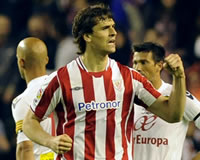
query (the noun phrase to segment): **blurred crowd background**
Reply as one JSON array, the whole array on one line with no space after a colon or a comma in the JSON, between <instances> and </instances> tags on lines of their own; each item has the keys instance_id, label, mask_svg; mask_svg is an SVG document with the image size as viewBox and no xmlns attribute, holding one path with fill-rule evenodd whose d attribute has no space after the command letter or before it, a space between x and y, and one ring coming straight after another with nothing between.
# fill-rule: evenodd
<instances>
[{"instance_id":1,"label":"blurred crowd background","mask_svg":"<svg viewBox=\"0 0 200 160\"><path fill-rule=\"evenodd\" d=\"M17 68L16 53L16 45L24 38L28 36L32 36L40 38L46 43L50 60L47 66L48 72L50 73L69 62L76 57L77 47L73 42L73 38L71 33L72 23L75 14L82 8L99 1L109 5L113 13L116 24L116 29L118 33L116 42L118 51L110 56L123 64L131 66L132 62L131 45L145 41L151 41L160 43L166 48L166 55L170 53L176 53L180 54L183 60L187 78L187 89L192 93L200 100L200 20L200 0L194 0L190 1L186 0L0 0L0 105L1 109L0 114L0 160L15 160L15 153L16 141L15 126L11 111L11 103L14 97L21 93L26 87L25 81L21 79ZM195 128L193 123L191 123L188 132L184 147L183 160L190 160L195 153L200 150L200 132ZM168 82L171 82L171 78L167 73L163 72L163 79Z\"/></svg>"}]
</instances>

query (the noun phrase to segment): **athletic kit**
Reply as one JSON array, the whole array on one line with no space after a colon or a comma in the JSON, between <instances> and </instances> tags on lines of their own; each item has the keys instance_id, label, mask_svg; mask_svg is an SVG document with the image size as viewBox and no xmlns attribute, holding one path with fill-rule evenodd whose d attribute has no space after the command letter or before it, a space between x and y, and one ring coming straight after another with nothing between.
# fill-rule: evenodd
<instances>
[{"instance_id":1,"label":"athletic kit","mask_svg":"<svg viewBox=\"0 0 200 160\"><path fill-rule=\"evenodd\" d=\"M135 105L135 115L133 136L134 146L134 160L181 160L182 151L183 145L187 131L189 121L194 121L196 126L200 129L200 103L194 96L187 92L186 95L187 96L186 100L186 104L183 121L176 123L168 123L155 115L151 113L144 108L140 106ZM162 86L157 90L161 93L166 96L170 96L172 85L168 84L169 83L162 82Z\"/></svg>"},{"instance_id":2,"label":"athletic kit","mask_svg":"<svg viewBox=\"0 0 200 160\"><path fill-rule=\"evenodd\" d=\"M30 139L24 134L22 129L23 119L24 119L27 112L28 111L33 100L36 96L41 85L45 80L48 76L41 76L43 77L36 78L30 81L25 91L14 99L12 103L12 112L16 125L17 140L17 144L18 144L24 141L30 141ZM34 145L34 150L33 148L35 159L38 160L53 160L56 156L54 152L53 152L48 148L35 143L33 143ZM41 125L44 130L50 134L56 134L52 132L54 128L52 128L52 118L48 117L43 121L42 120Z\"/></svg>"},{"instance_id":3,"label":"athletic kit","mask_svg":"<svg viewBox=\"0 0 200 160\"><path fill-rule=\"evenodd\" d=\"M133 103L135 102L142 105L144 107L150 106L161 94L155 90L146 78L142 76L136 71L126 66L122 65L111 59L109 59L105 71L99 72L88 72L86 68L82 62L80 56L78 58L65 66L59 69L54 77L51 77L51 81L43 85L38 93L31 106L36 116L42 119L47 118L55 109L55 122L57 135L60 135L64 133L68 134L73 140L73 145L71 150L56 159L65 159L70 160L81 159L98 160L103 159L114 160L131 160L133 156L133 144L132 137L134 113Z\"/></svg>"}]
</instances>

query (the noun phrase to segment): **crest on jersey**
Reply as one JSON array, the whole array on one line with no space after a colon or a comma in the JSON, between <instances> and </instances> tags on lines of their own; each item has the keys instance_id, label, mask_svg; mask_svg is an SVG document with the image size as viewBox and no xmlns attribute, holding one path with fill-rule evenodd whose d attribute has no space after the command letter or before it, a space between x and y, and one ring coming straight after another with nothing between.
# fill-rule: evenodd
<instances>
[{"instance_id":1,"label":"crest on jersey","mask_svg":"<svg viewBox=\"0 0 200 160\"><path fill-rule=\"evenodd\" d=\"M113 84L114 82L114 86L117 90L121 91L122 89L122 80L114 80Z\"/></svg>"}]
</instances>

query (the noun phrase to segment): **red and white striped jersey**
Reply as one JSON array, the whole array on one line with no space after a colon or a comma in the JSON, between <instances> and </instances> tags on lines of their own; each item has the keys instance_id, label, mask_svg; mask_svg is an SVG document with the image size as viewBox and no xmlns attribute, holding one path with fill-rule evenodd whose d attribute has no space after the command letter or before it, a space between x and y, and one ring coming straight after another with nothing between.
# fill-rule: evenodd
<instances>
[{"instance_id":1,"label":"red and white striped jersey","mask_svg":"<svg viewBox=\"0 0 200 160\"><path fill-rule=\"evenodd\" d=\"M88 72L86 68L79 57L66 66L58 70L56 75L52 77L51 81L47 83L41 88L40 92L33 102L32 108L36 116L42 119L48 116L53 111L55 111L55 121L57 129L56 131L58 135L65 133L71 137L73 141L73 148L62 156L68 160L78 159L97 160L103 159L114 160L123 160L132 159L133 150L132 135L134 114L133 103L137 102L145 107L149 106L161 95L152 86L147 79L134 70L118 63L110 59L104 72Z\"/></svg>"}]
</instances>

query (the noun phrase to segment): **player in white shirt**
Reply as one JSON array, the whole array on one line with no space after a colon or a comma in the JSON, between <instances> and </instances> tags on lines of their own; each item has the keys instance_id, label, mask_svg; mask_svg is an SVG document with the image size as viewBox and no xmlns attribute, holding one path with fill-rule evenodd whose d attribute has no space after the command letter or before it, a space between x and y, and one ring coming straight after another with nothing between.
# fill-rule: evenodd
<instances>
[{"instance_id":1,"label":"player in white shirt","mask_svg":"<svg viewBox=\"0 0 200 160\"><path fill-rule=\"evenodd\" d=\"M19 160L25 159L30 160L53 160L56 155L52 150L46 147L37 144L32 142L29 138L27 138L23 131L22 126L24 118L27 112L28 111L33 100L37 96L40 87L47 77L46 72L46 65L48 62L47 48L43 41L33 37L23 39L18 45L17 48L17 54L18 66L21 76L27 83L27 87L24 92L15 98L12 103L12 112L16 125L17 142L16 155L16 159ZM53 116L47 118L41 122L41 125L45 131L54 136Z\"/></svg>"},{"instance_id":2,"label":"player in white shirt","mask_svg":"<svg viewBox=\"0 0 200 160\"><path fill-rule=\"evenodd\" d=\"M185 78L184 69L180 57L175 53L165 58L166 62L173 71L174 81L174 90L169 98L163 96L153 88L146 78L133 69L120 64L113 60L109 59L108 55L116 51L115 39L117 34L115 30L115 23L113 19L109 8L102 5L93 5L81 10L75 17L73 24L73 35L80 50L79 57L57 71L56 76L46 85L42 87L43 93L40 98L36 98L31 106L32 110L29 111L25 118L23 125L24 131L29 138L38 143L51 148L56 152L60 154L56 159L79 160L98 160L102 159L113 160L132 160L133 149L132 138L133 116L134 116L133 107L134 100L143 103L143 107L147 107L151 111L157 114L163 118L171 122L181 121L185 105ZM55 122L57 129L58 136L54 137L41 130L39 122L54 111L55 113ZM159 107L161 105L164 107Z\"/></svg>"},{"instance_id":3,"label":"player in white shirt","mask_svg":"<svg viewBox=\"0 0 200 160\"><path fill-rule=\"evenodd\" d=\"M187 91L186 94L186 104L185 109L184 116L183 120L177 123L172 124L165 121L158 117L141 106L135 105L134 129L133 133L134 147L134 160L181 160L182 151L183 145L187 131L189 122L194 120L196 127L200 128L200 102L192 95ZM138 45L134 45L133 68L148 78L153 85L162 95L169 96L172 89L172 85L164 82L161 78L160 72L162 71L163 67L165 52L164 48L158 44L150 42L146 42Z\"/></svg>"}]
</instances>

